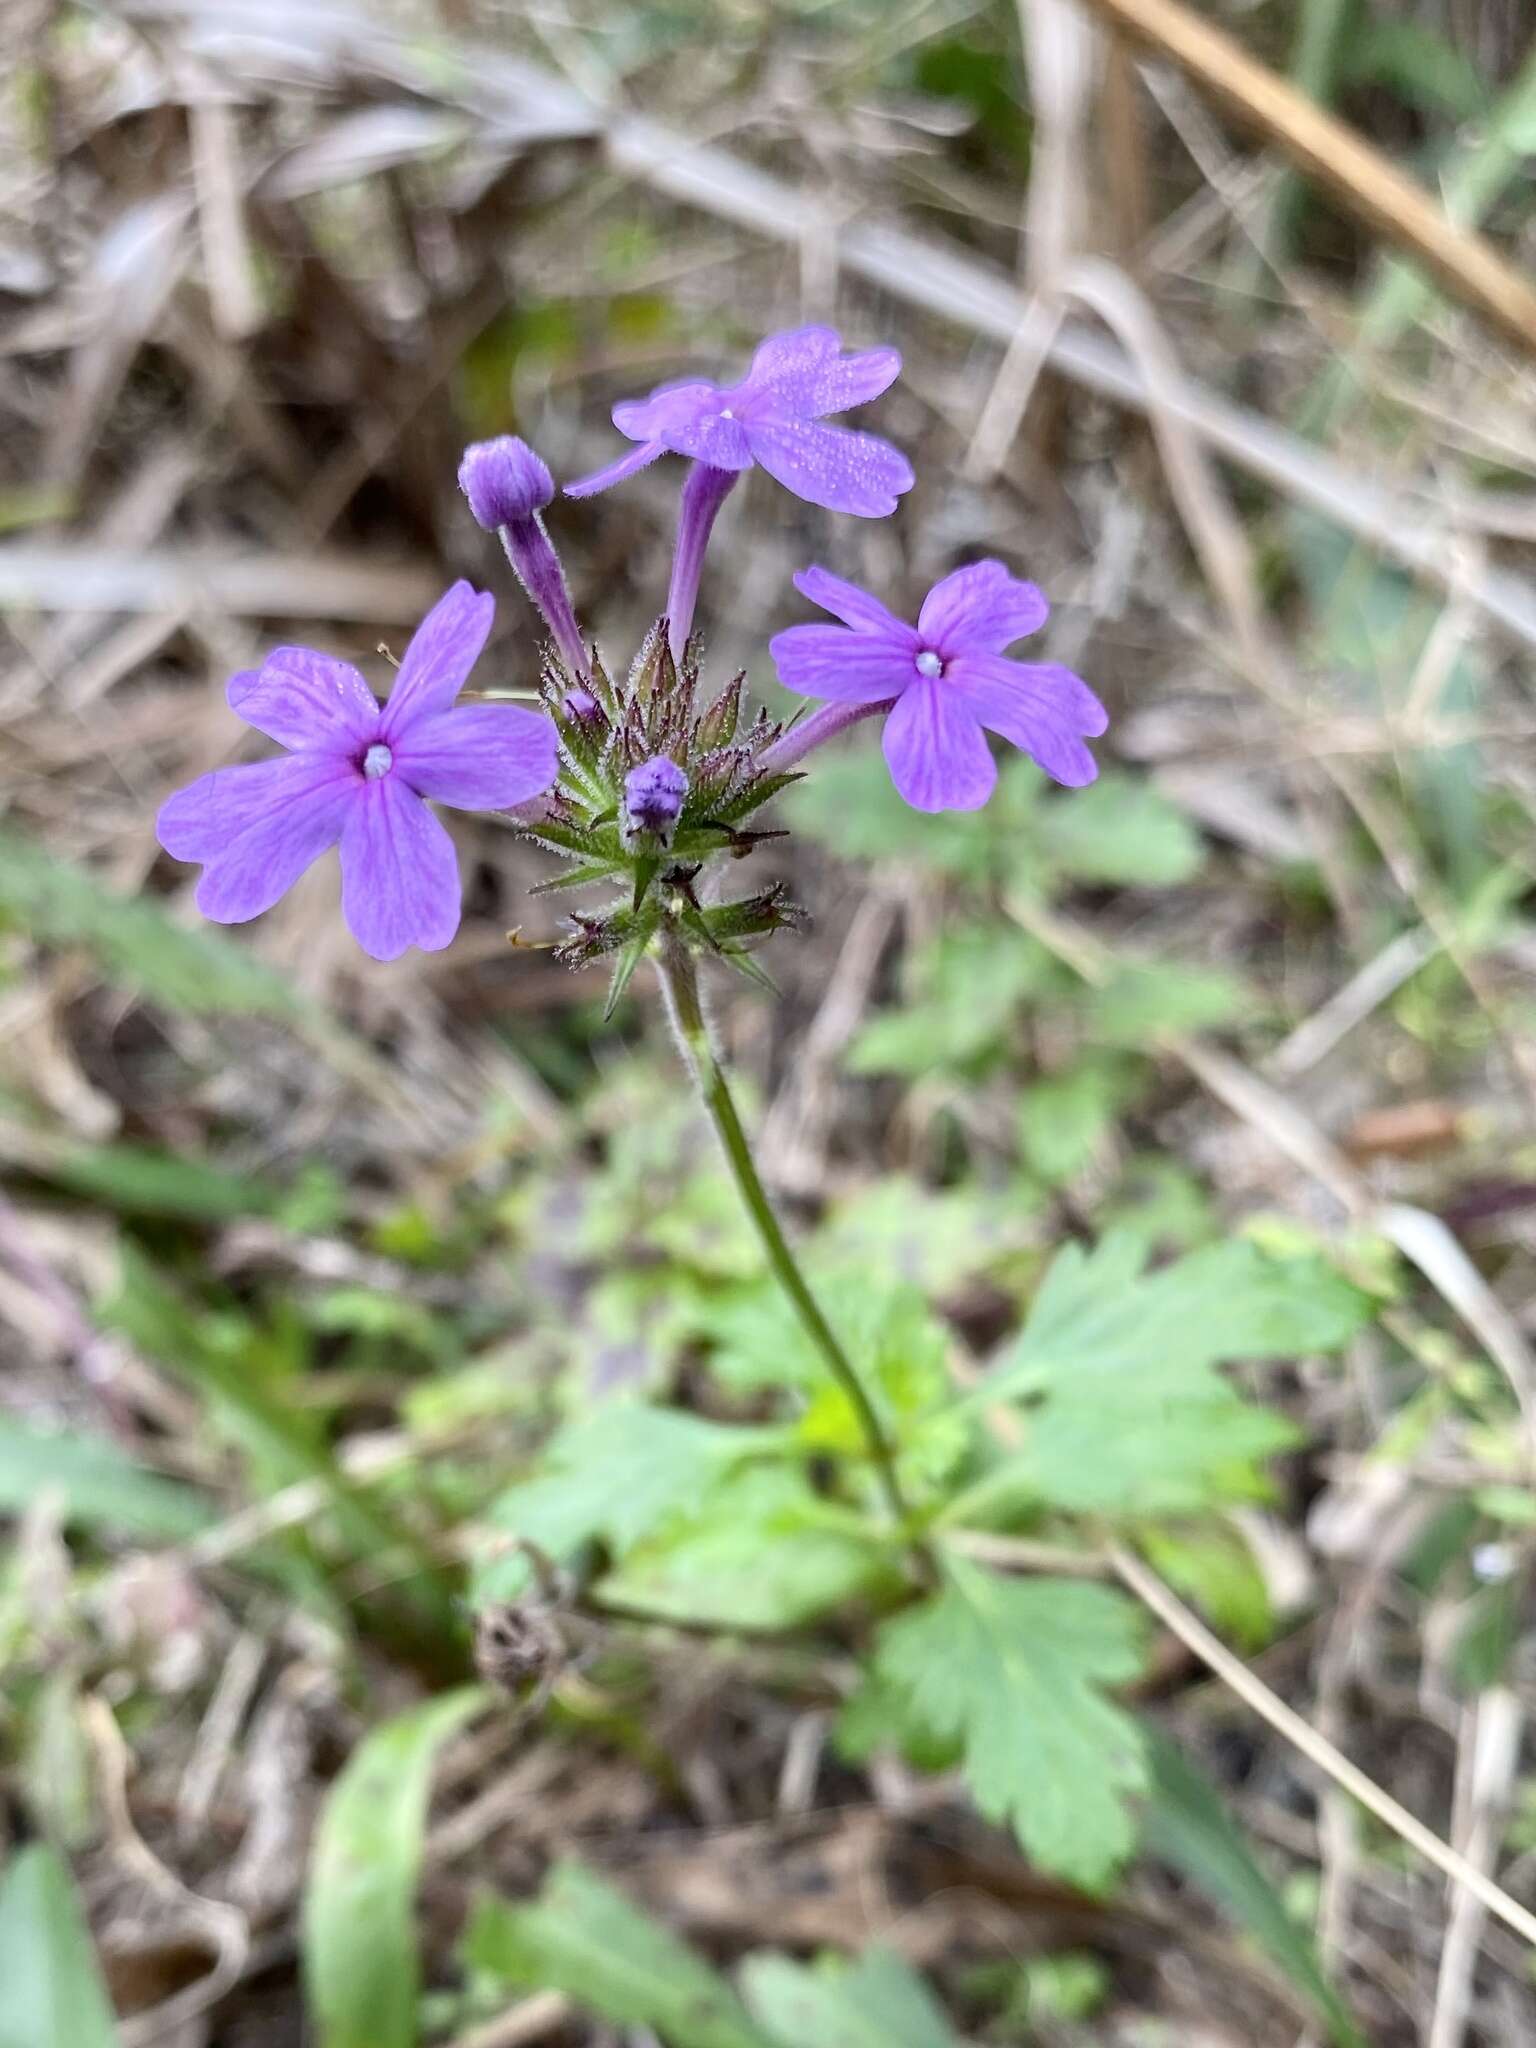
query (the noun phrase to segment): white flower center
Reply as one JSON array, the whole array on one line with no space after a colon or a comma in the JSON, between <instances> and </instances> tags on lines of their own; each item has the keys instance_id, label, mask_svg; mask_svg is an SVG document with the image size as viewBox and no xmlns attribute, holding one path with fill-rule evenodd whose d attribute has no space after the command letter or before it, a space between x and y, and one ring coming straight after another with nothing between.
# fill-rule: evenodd
<instances>
[{"instance_id":1,"label":"white flower center","mask_svg":"<svg viewBox=\"0 0 1536 2048\"><path fill-rule=\"evenodd\" d=\"M943 663L939 654L930 649L924 649L916 655L915 665L919 673L928 678L937 678L943 675Z\"/></svg>"},{"instance_id":2,"label":"white flower center","mask_svg":"<svg viewBox=\"0 0 1536 2048\"><path fill-rule=\"evenodd\" d=\"M734 415L733 409L728 407L722 407L718 415L721 420L734 420Z\"/></svg>"},{"instance_id":3,"label":"white flower center","mask_svg":"<svg viewBox=\"0 0 1536 2048\"><path fill-rule=\"evenodd\" d=\"M384 743L373 743L367 750L362 764L363 775L371 781L379 780L390 771L393 761L392 750Z\"/></svg>"}]
</instances>

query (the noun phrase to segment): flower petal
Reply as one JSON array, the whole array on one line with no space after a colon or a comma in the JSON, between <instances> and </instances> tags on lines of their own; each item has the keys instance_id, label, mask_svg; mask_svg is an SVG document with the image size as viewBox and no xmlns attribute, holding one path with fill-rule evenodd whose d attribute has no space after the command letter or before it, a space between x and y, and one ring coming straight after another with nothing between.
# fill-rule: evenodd
<instances>
[{"instance_id":1,"label":"flower petal","mask_svg":"<svg viewBox=\"0 0 1536 2048\"><path fill-rule=\"evenodd\" d=\"M955 658L947 667L944 681L983 724L1031 755L1048 774L1065 786L1080 787L1096 779L1097 765L1082 736L1102 734L1108 725L1107 713L1096 695L1080 678L1058 664L1023 664L997 656L968 655Z\"/></svg>"},{"instance_id":2,"label":"flower petal","mask_svg":"<svg viewBox=\"0 0 1536 2048\"><path fill-rule=\"evenodd\" d=\"M313 862L340 838L350 805L364 786L350 764L328 755L309 754L214 770L167 800L157 817L157 837L173 858L206 863L194 900L204 915L218 922L244 922L271 907Z\"/></svg>"},{"instance_id":3,"label":"flower petal","mask_svg":"<svg viewBox=\"0 0 1536 2048\"><path fill-rule=\"evenodd\" d=\"M985 804L995 786L997 769L983 732L968 704L942 680L920 677L898 700L885 723L882 746L898 792L914 808L927 812L976 809Z\"/></svg>"},{"instance_id":4,"label":"flower petal","mask_svg":"<svg viewBox=\"0 0 1536 2048\"><path fill-rule=\"evenodd\" d=\"M877 436L829 426L819 421L784 419L748 419L745 434L754 458L779 482L805 500L831 510L867 517L882 517L894 511L897 498L914 484L912 467L901 452Z\"/></svg>"},{"instance_id":5,"label":"flower petal","mask_svg":"<svg viewBox=\"0 0 1536 2048\"><path fill-rule=\"evenodd\" d=\"M807 624L790 628L774 636L769 647L782 685L804 696L839 703L874 703L897 697L911 685L921 680L914 667L911 652L891 640L833 625Z\"/></svg>"},{"instance_id":6,"label":"flower petal","mask_svg":"<svg viewBox=\"0 0 1536 2048\"><path fill-rule=\"evenodd\" d=\"M857 630L884 634L910 652L920 645L915 629L892 614L876 597L814 564L793 577L796 588L811 601Z\"/></svg>"},{"instance_id":7,"label":"flower petal","mask_svg":"<svg viewBox=\"0 0 1536 2048\"><path fill-rule=\"evenodd\" d=\"M459 927L462 894L453 840L417 794L393 772L367 785L348 816L341 841L343 915L356 941L375 959L392 961L413 945L432 952L447 947Z\"/></svg>"},{"instance_id":8,"label":"flower petal","mask_svg":"<svg viewBox=\"0 0 1536 2048\"><path fill-rule=\"evenodd\" d=\"M564 496L580 499L594 495L611 487L648 466L666 451L665 443L658 439L632 450L603 468L562 487Z\"/></svg>"},{"instance_id":9,"label":"flower petal","mask_svg":"<svg viewBox=\"0 0 1536 2048\"><path fill-rule=\"evenodd\" d=\"M359 671L347 662L306 648L285 646L272 650L259 671L243 671L230 679L226 692L228 704L245 722L290 749L352 754L374 739L382 710Z\"/></svg>"},{"instance_id":10,"label":"flower petal","mask_svg":"<svg viewBox=\"0 0 1536 2048\"><path fill-rule=\"evenodd\" d=\"M657 388L647 399L622 402L613 408L614 424L632 439L648 443L657 439L673 451L697 458L715 467L738 472L750 466L752 458L740 421L730 414L732 395L707 382L690 381Z\"/></svg>"},{"instance_id":11,"label":"flower petal","mask_svg":"<svg viewBox=\"0 0 1536 2048\"><path fill-rule=\"evenodd\" d=\"M1036 586L1013 577L1001 561L988 560L962 566L933 586L919 611L918 629L925 643L946 657L969 651L998 654L1017 640L1038 630L1050 615L1047 602Z\"/></svg>"},{"instance_id":12,"label":"flower petal","mask_svg":"<svg viewBox=\"0 0 1536 2048\"><path fill-rule=\"evenodd\" d=\"M467 581L458 580L426 615L409 643L379 725L377 738L392 745L415 721L447 710L454 701L484 647L494 616L494 599L489 593L477 592Z\"/></svg>"},{"instance_id":13,"label":"flower petal","mask_svg":"<svg viewBox=\"0 0 1536 2048\"><path fill-rule=\"evenodd\" d=\"M868 402L888 388L901 370L900 352L889 347L842 355L840 335L831 327L812 325L767 337L756 350L748 377L728 396L736 409L750 415L811 418L837 412Z\"/></svg>"},{"instance_id":14,"label":"flower petal","mask_svg":"<svg viewBox=\"0 0 1536 2048\"><path fill-rule=\"evenodd\" d=\"M497 810L521 803L552 788L559 768L555 727L548 717L515 705L465 705L413 724L395 751L393 772L424 796L465 809Z\"/></svg>"},{"instance_id":15,"label":"flower petal","mask_svg":"<svg viewBox=\"0 0 1536 2048\"><path fill-rule=\"evenodd\" d=\"M673 379L656 387L644 398L620 401L613 406L611 416L616 427L633 440L667 439L673 431L687 431L692 422L729 402L725 394L714 384L702 379Z\"/></svg>"}]
</instances>

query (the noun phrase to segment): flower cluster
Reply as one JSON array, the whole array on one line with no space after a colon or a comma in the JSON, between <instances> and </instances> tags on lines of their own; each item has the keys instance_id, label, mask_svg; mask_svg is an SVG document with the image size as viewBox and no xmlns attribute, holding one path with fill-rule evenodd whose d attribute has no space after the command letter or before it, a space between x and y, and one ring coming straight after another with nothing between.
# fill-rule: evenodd
<instances>
[{"instance_id":1,"label":"flower cluster","mask_svg":"<svg viewBox=\"0 0 1536 2048\"><path fill-rule=\"evenodd\" d=\"M537 712L509 702L455 703L492 628L494 600L461 581L422 620L383 704L348 662L302 648L282 647L227 686L231 709L288 751L279 758L213 770L163 804L157 830L167 853L204 865L195 900L208 918L239 923L271 907L322 853L340 848L343 914L357 942L376 959L447 946L459 926L461 890L453 844L426 802L502 813L570 866L551 886L619 885L606 909L577 913L559 953L574 965L610 955L615 997L661 933L755 974L754 945L799 914L777 884L728 900L705 872L746 857L769 833L750 823L816 747L857 719L882 715L884 752L898 791L918 811L978 808L997 776L988 731L1024 750L1061 784L1085 785L1097 771L1084 739L1104 732L1106 713L1089 686L1058 664L1018 662L1007 651L1046 622L1045 598L995 559L968 564L935 584L910 625L858 587L814 566L794 578L799 591L839 622L792 625L770 643L780 681L822 707L782 728L763 713L744 718L742 674L701 705L699 651L690 629L713 522L740 475L756 465L808 503L866 518L888 516L915 479L905 456L881 438L828 422L884 393L901 369L894 349L845 353L834 329L812 325L765 339L738 384L680 381L614 407L614 425L638 445L607 468L564 488L577 499L611 487L669 452L687 457L668 603L620 684L582 634L543 514L556 495L549 469L527 444L508 436L467 448L458 477L475 521L496 535L547 630Z\"/></svg>"}]
</instances>

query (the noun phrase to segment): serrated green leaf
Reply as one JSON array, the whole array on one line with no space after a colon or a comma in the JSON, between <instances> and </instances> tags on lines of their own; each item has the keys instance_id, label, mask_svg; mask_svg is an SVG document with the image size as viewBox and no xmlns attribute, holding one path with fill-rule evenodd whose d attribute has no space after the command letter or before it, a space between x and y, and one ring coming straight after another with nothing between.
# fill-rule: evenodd
<instances>
[{"instance_id":1,"label":"serrated green leaf","mask_svg":"<svg viewBox=\"0 0 1536 2048\"><path fill-rule=\"evenodd\" d=\"M783 1431L723 1425L679 1410L616 1401L560 1432L546 1451L538 1476L501 1494L485 1517L491 1527L532 1542L556 1561L570 1560L585 1544L602 1538L620 1557L683 1511L693 1510L720 1482L749 1460L783 1450ZM491 1556L476 1575L476 1602L512 1597L526 1576L526 1561L515 1555Z\"/></svg>"},{"instance_id":2,"label":"serrated green leaf","mask_svg":"<svg viewBox=\"0 0 1536 2048\"><path fill-rule=\"evenodd\" d=\"M1036 1082L1024 1091L1020 1104L1018 1128L1021 1149L1028 1165L1047 1182L1069 1182L1088 1165L1113 1121L1137 1087L1137 1077L1126 1062L1085 1056L1061 1074Z\"/></svg>"},{"instance_id":3,"label":"serrated green leaf","mask_svg":"<svg viewBox=\"0 0 1536 2048\"><path fill-rule=\"evenodd\" d=\"M1100 1044L1145 1052L1160 1038L1215 1028L1239 1020L1249 1007L1249 998L1240 981L1224 971L1168 961L1119 963L1108 981L1084 1002L1084 1021L1089 1034Z\"/></svg>"},{"instance_id":4,"label":"serrated green leaf","mask_svg":"<svg viewBox=\"0 0 1536 2048\"><path fill-rule=\"evenodd\" d=\"M295 989L247 950L205 927L181 927L150 897L126 897L109 890L94 874L9 831L0 830L0 918L42 945L85 948L110 980L158 1001L170 1009L198 1013L243 1013L296 1017L303 1007Z\"/></svg>"},{"instance_id":5,"label":"serrated green leaf","mask_svg":"<svg viewBox=\"0 0 1536 2048\"><path fill-rule=\"evenodd\" d=\"M799 1471L775 1465L744 1471L709 1495L690 1516L670 1521L665 1529L630 1552L619 1569L600 1583L602 1597L662 1618L729 1629L772 1631L801 1625L896 1583L892 1552L854 1516L819 1497Z\"/></svg>"},{"instance_id":6,"label":"serrated green leaf","mask_svg":"<svg viewBox=\"0 0 1536 2048\"><path fill-rule=\"evenodd\" d=\"M1243 1836L1214 1789L1174 1745L1154 1729L1144 1731L1151 1772L1150 1795L1143 1821L1147 1850L1175 1867L1254 1939L1328 2025L1335 2048L1365 2048L1338 1995L1324 1978L1310 1933L1296 1921L1252 1855Z\"/></svg>"},{"instance_id":7,"label":"serrated green leaf","mask_svg":"<svg viewBox=\"0 0 1536 2048\"><path fill-rule=\"evenodd\" d=\"M486 1689L473 1685L449 1693L374 1728L353 1753L329 1793L322 1809L305 1888L303 1911L303 1955L307 1997L319 2048L416 2048L420 1977L414 1907L432 1768L442 1745L489 1699Z\"/></svg>"},{"instance_id":8,"label":"serrated green leaf","mask_svg":"<svg viewBox=\"0 0 1536 2048\"><path fill-rule=\"evenodd\" d=\"M1058 1255L1037 1294L1023 1331L997 1367L964 1398L964 1407L1004 1399L1029 1400L1023 1441L950 1509L957 1519L1039 1503L1116 1515L1185 1512L1260 1491L1255 1461L1294 1440L1287 1421L1246 1401L1215 1368L1222 1362L1338 1349L1370 1314L1367 1299L1318 1258L1272 1259L1243 1239L1204 1248L1157 1272L1144 1274L1145 1247L1137 1237L1115 1232L1090 1253L1072 1245Z\"/></svg>"},{"instance_id":9,"label":"serrated green leaf","mask_svg":"<svg viewBox=\"0 0 1536 2048\"><path fill-rule=\"evenodd\" d=\"M965 1438L944 1406L952 1385L948 1364L950 1335L919 1289L868 1260L815 1256L807 1264L817 1298L829 1303L835 1331L858 1367L874 1404L898 1440L904 1470L920 1483L940 1479L963 1451ZM767 1281L728 1299L703 1304L695 1321L700 1333L715 1340L710 1368L724 1384L743 1394L778 1387L802 1392L806 1402L795 1434L803 1448L853 1458L865 1456L865 1429L847 1396L778 1287Z\"/></svg>"},{"instance_id":10,"label":"serrated green leaf","mask_svg":"<svg viewBox=\"0 0 1536 2048\"><path fill-rule=\"evenodd\" d=\"M91 1941L64 1859L49 1844L33 1843L12 1856L0 1879L0 2048L116 2048L118 2035Z\"/></svg>"},{"instance_id":11,"label":"serrated green leaf","mask_svg":"<svg viewBox=\"0 0 1536 2048\"><path fill-rule=\"evenodd\" d=\"M1244 1238L1208 1246L1154 1272L1145 1273L1146 1250L1134 1235L1112 1233L1091 1251L1069 1245L1057 1257L1038 1290L1020 1338L973 1397L988 1401L1047 1389L1069 1373L1088 1379L1171 1372L1194 1377L1222 1359L1280 1357L1339 1348L1369 1320L1370 1300L1319 1257L1270 1258ZM1092 1391L1101 1400L1111 1391L1101 1383Z\"/></svg>"},{"instance_id":12,"label":"serrated green leaf","mask_svg":"<svg viewBox=\"0 0 1536 2048\"><path fill-rule=\"evenodd\" d=\"M1031 851L1029 825L1044 780L1032 762L1017 757L1003 766L995 796L982 813L915 814L895 790L880 749L866 745L818 760L816 771L787 794L785 804L792 826L847 860L901 860L939 872L981 879L992 869L1006 846L1014 859L1027 863Z\"/></svg>"},{"instance_id":13,"label":"serrated green leaf","mask_svg":"<svg viewBox=\"0 0 1536 2048\"><path fill-rule=\"evenodd\" d=\"M171 1542L187 1540L213 1520L212 1508L192 1489L148 1471L110 1440L64 1431L49 1431L0 1415L0 1513L17 1513L44 1493L56 1491L62 1499L66 1521Z\"/></svg>"},{"instance_id":14,"label":"serrated green leaf","mask_svg":"<svg viewBox=\"0 0 1536 2048\"><path fill-rule=\"evenodd\" d=\"M1048 856L1066 874L1081 881L1137 887L1171 886L1189 879L1199 871L1205 855L1201 840L1182 812L1148 782L1110 771L1086 788L1053 798L1041 806L1041 827Z\"/></svg>"},{"instance_id":15,"label":"serrated green leaf","mask_svg":"<svg viewBox=\"0 0 1536 2048\"><path fill-rule=\"evenodd\" d=\"M1012 1825L1026 1851L1039 1866L1093 1890L1105 1884L1133 1847L1134 1833L1127 1801L1145 1785L1144 1753L1138 1727L1108 1696L1104 1688L1134 1680L1143 1665L1141 1620L1133 1605L1111 1587L1047 1579L1010 1579L950 1556L941 1593L882 1626L875 1645L875 1675L906 1701L912 1719L938 1737L954 1734L963 1744L963 1769L973 1797L985 1817Z\"/></svg>"},{"instance_id":16,"label":"serrated green leaf","mask_svg":"<svg viewBox=\"0 0 1536 2048\"><path fill-rule=\"evenodd\" d=\"M761 1953L749 1957L740 1970L743 1995L756 2020L785 2048L959 2048L958 2038L923 1980L891 1949L874 1947L852 1962L830 1955L811 1967L779 1954Z\"/></svg>"},{"instance_id":17,"label":"serrated green leaf","mask_svg":"<svg viewBox=\"0 0 1536 2048\"><path fill-rule=\"evenodd\" d=\"M1041 943L1010 926L972 926L940 939L914 962L912 978L918 999L871 1018L852 1042L846 1063L853 1074L895 1073L921 1077L937 1068L961 1068L1002 1046L1019 1021L1026 1003L1052 986L1060 976L1056 964Z\"/></svg>"},{"instance_id":18,"label":"serrated green leaf","mask_svg":"<svg viewBox=\"0 0 1536 2048\"><path fill-rule=\"evenodd\" d=\"M669 2048L781 2048L755 2025L728 1984L662 1925L633 1907L623 1896L577 1862L556 1864L534 1903L512 1907L491 1896L482 1896L460 1951L465 1965L522 1988L556 1990L620 2027L652 2027Z\"/></svg>"},{"instance_id":19,"label":"serrated green leaf","mask_svg":"<svg viewBox=\"0 0 1536 2048\"><path fill-rule=\"evenodd\" d=\"M864 1272L896 1273L927 1294L941 1296L957 1291L962 1283L1024 1249L1031 1242L1029 1206L1015 1195L970 1184L936 1189L908 1174L885 1173L836 1203L815 1234L815 1257L833 1271L855 1265Z\"/></svg>"}]
</instances>

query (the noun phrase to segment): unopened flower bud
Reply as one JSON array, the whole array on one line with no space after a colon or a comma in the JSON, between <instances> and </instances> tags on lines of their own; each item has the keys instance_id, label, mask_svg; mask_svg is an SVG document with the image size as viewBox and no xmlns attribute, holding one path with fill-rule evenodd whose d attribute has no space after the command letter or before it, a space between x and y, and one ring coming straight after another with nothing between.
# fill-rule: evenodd
<instances>
[{"instance_id":1,"label":"unopened flower bud","mask_svg":"<svg viewBox=\"0 0 1536 2048\"><path fill-rule=\"evenodd\" d=\"M476 521L488 531L498 533L513 569L545 621L567 667L576 677L588 674L588 659L559 560L539 515L555 494L550 469L532 448L518 437L503 436L465 448L457 477Z\"/></svg>"},{"instance_id":2,"label":"unopened flower bud","mask_svg":"<svg viewBox=\"0 0 1536 2048\"><path fill-rule=\"evenodd\" d=\"M555 492L550 470L532 448L518 437L503 436L466 447L458 472L458 480L477 523L490 532L526 520L549 503Z\"/></svg>"},{"instance_id":3,"label":"unopened flower bud","mask_svg":"<svg viewBox=\"0 0 1536 2048\"><path fill-rule=\"evenodd\" d=\"M673 760L661 754L630 771L625 780L625 813L626 835L649 834L664 845L670 845L689 785L687 775Z\"/></svg>"},{"instance_id":4,"label":"unopened flower bud","mask_svg":"<svg viewBox=\"0 0 1536 2048\"><path fill-rule=\"evenodd\" d=\"M569 721L580 724L595 723L603 717L600 705L591 692L580 686L572 687L565 695L560 706L563 716Z\"/></svg>"}]
</instances>

